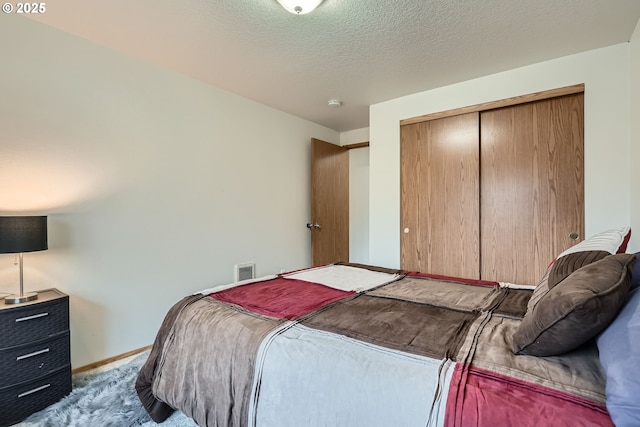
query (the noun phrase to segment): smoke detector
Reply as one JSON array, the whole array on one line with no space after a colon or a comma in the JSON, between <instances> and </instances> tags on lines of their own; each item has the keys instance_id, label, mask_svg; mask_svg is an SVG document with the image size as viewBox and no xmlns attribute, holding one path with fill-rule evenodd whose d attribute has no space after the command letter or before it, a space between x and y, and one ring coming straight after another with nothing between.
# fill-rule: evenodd
<instances>
[{"instance_id":1,"label":"smoke detector","mask_svg":"<svg viewBox=\"0 0 640 427\"><path fill-rule=\"evenodd\" d=\"M340 101L336 99L332 99L328 101L328 106L332 108L337 108L341 106L342 105L341 101Z\"/></svg>"}]
</instances>

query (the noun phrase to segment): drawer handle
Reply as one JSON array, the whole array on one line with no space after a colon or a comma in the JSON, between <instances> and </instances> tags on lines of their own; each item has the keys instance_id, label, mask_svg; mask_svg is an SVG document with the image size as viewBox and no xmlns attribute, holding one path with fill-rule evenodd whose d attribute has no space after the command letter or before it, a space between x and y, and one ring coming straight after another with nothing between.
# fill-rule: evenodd
<instances>
[{"instance_id":1,"label":"drawer handle","mask_svg":"<svg viewBox=\"0 0 640 427\"><path fill-rule=\"evenodd\" d=\"M45 385L38 387L28 391L22 393L18 395L18 398L21 398L40 391L45 389L51 386L51 384L45 384Z\"/></svg>"},{"instance_id":2,"label":"drawer handle","mask_svg":"<svg viewBox=\"0 0 640 427\"><path fill-rule=\"evenodd\" d=\"M43 317L48 316L49 313L47 312L43 313L42 313L35 315L25 317L16 319L15 322L21 322Z\"/></svg>"},{"instance_id":3,"label":"drawer handle","mask_svg":"<svg viewBox=\"0 0 640 427\"><path fill-rule=\"evenodd\" d=\"M47 353L51 350L48 348L42 350L19 356L16 359L16 361L18 361L32 357L42 354Z\"/></svg>"}]
</instances>

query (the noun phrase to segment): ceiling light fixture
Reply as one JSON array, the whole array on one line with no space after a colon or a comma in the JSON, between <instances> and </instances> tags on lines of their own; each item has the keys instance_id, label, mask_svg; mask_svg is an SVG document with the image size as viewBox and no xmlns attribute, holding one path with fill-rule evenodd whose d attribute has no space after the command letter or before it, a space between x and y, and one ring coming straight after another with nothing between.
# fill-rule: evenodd
<instances>
[{"instance_id":1,"label":"ceiling light fixture","mask_svg":"<svg viewBox=\"0 0 640 427\"><path fill-rule=\"evenodd\" d=\"M306 14L311 12L324 0L277 0L283 8L293 14L300 15Z\"/></svg>"}]
</instances>

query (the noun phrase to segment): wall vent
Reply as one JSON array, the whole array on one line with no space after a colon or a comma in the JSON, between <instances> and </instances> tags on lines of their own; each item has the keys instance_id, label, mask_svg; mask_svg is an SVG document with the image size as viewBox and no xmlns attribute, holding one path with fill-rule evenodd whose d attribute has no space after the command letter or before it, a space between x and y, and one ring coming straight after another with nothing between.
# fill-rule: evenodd
<instances>
[{"instance_id":1,"label":"wall vent","mask_svg":"<svg viewBox=\"0 0 640 427\"><path fill-rule=\"evenodd\" d=\"M255 263L244 263L242 264L237 264L235 267L235 280L236 282L255 278Z\"/></svg>"}]
</instances>

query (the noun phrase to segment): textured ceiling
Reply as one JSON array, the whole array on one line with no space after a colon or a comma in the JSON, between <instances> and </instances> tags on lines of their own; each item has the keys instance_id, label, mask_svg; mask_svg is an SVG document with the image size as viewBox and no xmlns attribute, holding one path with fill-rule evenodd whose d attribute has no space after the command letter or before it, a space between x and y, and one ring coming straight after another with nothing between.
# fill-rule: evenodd
<instances>
[{"instance_id":1,"label":"textured ceiling","mask_svg":"<svg viewBox=\"0 0 640 427\"><path fill-rule=\"evenodd\" d=\"M339 131L368 127L368 105L424 90L575 53L628 41L640 17L640 0L325 0L312 14L297 16L288 13L274 0L57 0L47 5L47 12L31 18L113 49L178 72ZM334 98L342 101L342 108L328 108L327 101Z\"/></svg>"}]
</instances>

